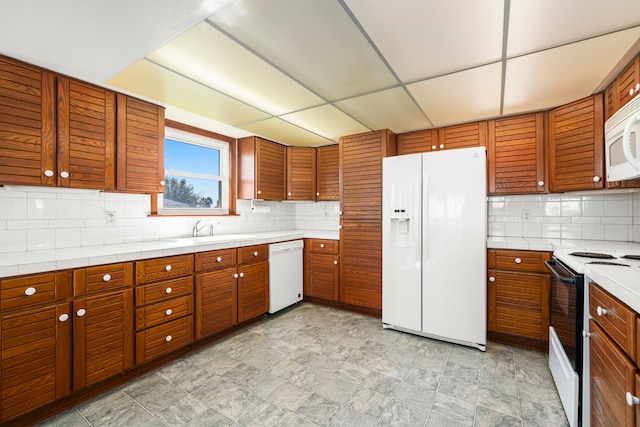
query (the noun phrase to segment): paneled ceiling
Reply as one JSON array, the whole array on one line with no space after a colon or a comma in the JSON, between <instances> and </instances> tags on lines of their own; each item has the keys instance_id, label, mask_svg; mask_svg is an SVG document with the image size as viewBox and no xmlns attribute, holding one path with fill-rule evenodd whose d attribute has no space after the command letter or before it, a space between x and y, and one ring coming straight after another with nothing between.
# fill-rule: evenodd
<instances>
[{"instance_id":1,"label":"paneled ceiling","mask_svg":"<svg viewBox=\"0 0 640 427\"><path fill-rule=\"evenodd\" d=\"M255 134L290 145L315 146L338 142L339 136L386 128L398 133L551 108L598 92L640 48L640 1L633 0L392 0L112 0L108 2L23 0L0 3L0 53L166 105L167 117L203 127L234 137Z\"/></svg>"}]
</instances>

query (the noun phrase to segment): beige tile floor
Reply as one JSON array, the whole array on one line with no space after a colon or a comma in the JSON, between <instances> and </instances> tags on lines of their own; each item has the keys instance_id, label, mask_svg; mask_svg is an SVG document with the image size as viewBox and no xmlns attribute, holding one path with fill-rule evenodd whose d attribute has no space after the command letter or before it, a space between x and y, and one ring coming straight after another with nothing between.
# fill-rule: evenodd
<instances>
[{"instance_id":1,"label":"beige tile floor","mask_svg":"<svg viewBox=\"0 0 640 427\"><path fill-rule=\"evenodd\" d=\"M489 342L486 352L394 331L383 329L380 319L311 304L303 303L213 345L186 356L158 370L43 422L41 426L158 426L174 425L205 426L568 426L549 371L545 354Z\"/></svg>"}]
</instances>

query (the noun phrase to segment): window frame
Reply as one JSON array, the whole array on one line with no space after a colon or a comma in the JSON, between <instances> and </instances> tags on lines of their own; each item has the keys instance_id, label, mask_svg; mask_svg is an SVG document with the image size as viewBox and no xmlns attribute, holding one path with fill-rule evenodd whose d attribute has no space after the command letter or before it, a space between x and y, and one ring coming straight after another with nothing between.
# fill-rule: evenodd
<instances>
[{"instance_id":1,"label":"window frame","mask_svg":"<svg viewBox=\"0 0 640 427\"><path fill-rule=\"evenodd\" d=\"M223 144L227 144L227 181L226 189L223 181L222 187L223 195L226 190L228 209L214 208L162 208L162 193L153 194L151 200L151 214L159 216L211 216L236 215L236 170L235 166L236 148L236 139L210 131L170 120L165 120L165 138L172 139L183 142L207 146L207 142L211 143L212 148L218 148L214 145L224 147ZM222 176L223 157L221 155L221 174ZM162 172L164 177L166 172ZM207 139L203 141L203 137ZM164 137L162 142L164 145Z\"/></svg>"}]
</instances>

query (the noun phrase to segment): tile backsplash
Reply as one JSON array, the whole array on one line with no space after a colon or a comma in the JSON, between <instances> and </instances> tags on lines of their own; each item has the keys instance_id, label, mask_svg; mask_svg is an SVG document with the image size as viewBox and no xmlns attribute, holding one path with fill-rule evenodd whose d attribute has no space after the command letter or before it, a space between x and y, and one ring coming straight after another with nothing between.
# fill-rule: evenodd
<instances>
[{"instance_id":1,"label":"tile backsplash","mask_svg":"<svg viewBox=\"0 0 640 427\"><path fill-rule=\"evenodd\" d=\"M269 213L259 213L250 211L250 200L237 200L237 215L216 217L179 216L175 217L150 217L150 195L110 193L96 191L40 187L0 186L0 252L48 249L143 241L190 234L194 223L199 219L213 224L215 234L244 233L297 229L338 230L339 220L339 202L323 202L287 203L256 201L255 206L268 206ZM113 222L109 222L107 213L113 213Z\"/></svg>"},{"instance_id":2,"label":"tile backsplash","mask_svg":"<svg viewBox=\"0 0 640 427\"><path fill-rule=\"evenodd\" d=\"M490 196L488 203L488 235L495 237L510 237L601 240L616 241L631 241L640 242L640 192L608 192L604 191L596 194L565 193L560 194L506 196Z\"/></svg>"}]
</instances>

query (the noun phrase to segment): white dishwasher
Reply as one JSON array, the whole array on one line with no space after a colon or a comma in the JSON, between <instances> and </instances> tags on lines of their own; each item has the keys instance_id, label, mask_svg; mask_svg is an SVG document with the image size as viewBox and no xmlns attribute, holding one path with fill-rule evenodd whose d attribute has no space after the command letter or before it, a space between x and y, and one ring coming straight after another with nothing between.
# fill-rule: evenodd
<instances>
[{"instance_id":1,"label":"white dishwasher","mask_svg":"<svg viewBox=\"0 0 640 427\"><path fill-rule=\"evenodd\" d=\"M274 313L297 302L302 300L303 288L303 250L304 244L302 240L285 242L269 245L269 313Z\"/></svg>"}]
</instances>

